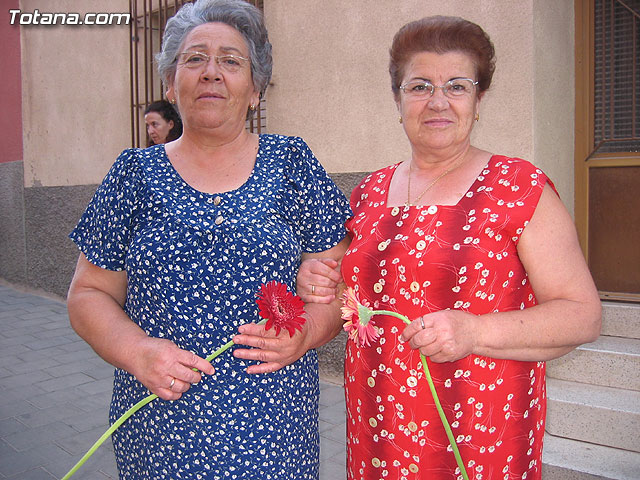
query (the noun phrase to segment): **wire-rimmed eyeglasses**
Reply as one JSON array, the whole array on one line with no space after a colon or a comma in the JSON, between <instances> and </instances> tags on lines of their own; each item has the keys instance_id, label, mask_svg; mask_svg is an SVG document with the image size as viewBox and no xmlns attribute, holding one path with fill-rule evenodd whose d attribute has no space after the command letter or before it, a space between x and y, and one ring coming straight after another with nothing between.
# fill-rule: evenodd
<instances>
[{"instance_id":1,"label":"wire-rimmed eyeglasses","mask_svg":"<svg viewBox=\"0 0 640 480\"><path fill-rule=\"evenodd\" d=\"M468 78L455 78L440 86L434 86L431 82L423 80L413 80L406 83L399 87L407 96L418 98L423 98L427 96L432 96L435 92L436 87L442 89L444 95L450 98L456 98L470 95L478 82Z\"/></svg>"},{"instance_id":2,"label":"wire-rimmed eyeglasses","mask_svg":"<svg viewBox=\"0 0 640 480\"><path fill-rule=\"evenodd\" d=\"M195 52L188 51L178 54L179 65L192 69L204 68L213 59L221 70L228 72L234 73L240 70L246 63L249 59L241 56L228 54L211 56L202 52L193 51Z\"/></svg>"}]
</instances>

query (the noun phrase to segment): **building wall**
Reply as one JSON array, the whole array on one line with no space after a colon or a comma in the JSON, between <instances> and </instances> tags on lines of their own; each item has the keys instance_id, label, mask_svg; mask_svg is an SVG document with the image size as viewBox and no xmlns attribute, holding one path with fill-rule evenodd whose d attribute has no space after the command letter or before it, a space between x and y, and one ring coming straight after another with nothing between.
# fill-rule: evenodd
<instances>
[{"instance_id":1,"label":"building wall","mask_svg":"<svg viewBox=\"0 0 640 480\"><path fill-rule=\"evenodd\" d=\"M8 11L19 7L19 0L8 0L0 14L0 64L3 68L3 86L0 90L0 104L3 110L0 120L0 179L0 277L10 278L13 282L24 283L26 278L26 269L25 237L23 225L24 213L23 186L23 165L21 99L21 73L20 28L9 24Z\"/></svg>"},{"instance_id":2,"label":"building wall","mask_svg":"<svg viewBox=\"0 0 640 480\"><path fill-rule=\"evenodd\" d=\"M573 85L573 3L568 1L540 0L479 0L475 1L397 0L383 2L327 0L280 0L265 2L265 13L274 52L274 72L272 84L267 92L269 131L299 135L305 139L328 170L335 173L368 172L408 158L411 151L401 126L391 91L388 70L388 53L394 33L405 23L432 14L461 16L479 24L488 32L496 48L497 66L493 83L480 105L480 120L473 131L473 144L492 152L525 158L542 167L558 185L567 207L573 209L573 97L564 85Z\"/></svg>"},{"instance_id":3,"label":"building wall","mask_svg":"<svg viewBox=\"0 0 640 480\"><path fill-rule=\"evenodd\" d=\"M0 35L10 40L0 42L1 59L9 59L11 93L2 92L9 100L9 105L18 108L3 118L18 127L18 133L9 137L10 149L2 148L0 164L0 277L7 281L65 296L78 253L67 235L79 218L93 192L120 151L130 144L129 83L129 26L10 25L9 9L18 9L22 12L79 13L128 12L128 0L104 2L100 0L17 0L0 12Z\"/></svg>"}]
</instances>

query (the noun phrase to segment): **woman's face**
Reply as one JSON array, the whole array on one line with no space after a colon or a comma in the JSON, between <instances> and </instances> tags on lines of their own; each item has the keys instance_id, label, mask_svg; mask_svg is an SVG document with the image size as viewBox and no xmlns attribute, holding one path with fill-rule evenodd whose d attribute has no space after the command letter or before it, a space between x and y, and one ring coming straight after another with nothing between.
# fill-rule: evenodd
<instances>
[{"instance_id":1,"label":"woman's face","mask_svg":"<svg viewBox=\"0 0 640 480\"><path fill-rule=\"evenodd\" d=\"M237 132L244 128L248 105L258 105L259 93L255 91L252 79L250 61L238 60L237 71L230 71L229 66L236 60L227 58L225 68L221 68L214 57L228 55L249 59L249 51L243 36L234 28L222 23L215 22L201 25L193 29L186 37L181 47L176 72L167 92L168 99L175 98L182 118L185 131L191 129L209 129L222 127L232 132ZM184 52L197 52L205 55L194 58Z\"/></svg>"},{"instance_id":2,"label":"woman's face","mask_svg":"<svg viewBox=\"0 0 640 480\"><path fill-rule=\"evenodd\" d=\"M164 119L160 113L152 111L145 114L145 122L148 135L155 145L156 144L166 143L167 138L169 133L175 124L172 120L168 121Z\"/></svg>"},{"instance_id":3,"label":"woman's face","mask_svg":"<svg viewBox=\"0 0 640 480\"><path fill-rule=\"evenodd\" d=\"M452 98L444 94L443 89L435 87L433 95L427 94L423 96L413 97L400 90L397 106L402 117L404 129L414 150L430 153L441 152L445 154L449 151L453 153L469 144L470 136L480 100L475 86L470 94ZM461 52L455 51L442 54L430 52L420 52L411 57L406 67L402 84L415 80L427 81L436 86L441 86L452 79L467 78L476 81L476 69L471 57Z\"/></svg>"}]
</instances>

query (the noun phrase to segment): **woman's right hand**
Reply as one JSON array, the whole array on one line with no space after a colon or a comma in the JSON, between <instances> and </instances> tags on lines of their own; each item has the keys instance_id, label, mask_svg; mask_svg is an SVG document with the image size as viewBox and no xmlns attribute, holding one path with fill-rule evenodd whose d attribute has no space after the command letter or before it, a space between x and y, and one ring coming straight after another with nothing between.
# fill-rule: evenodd
<instances>
[{"instance_id":1,"label":"woman's right hand","mask_svg":"<svg viewBox=\"0 0 640 480\"><path fill-rule=\"evenodd\" d=\"M298 294L305 303L323 303L328 304L335 300L338 292L338 286L342 280L339 270L339 264L336 260L329 258L320 259L312 258L303 261L298 272L296 289Z\"/></svg>"},{"instance_id":2,"label":"woman's right hand","mask_svg":"<svg viewBox=\"0 0 640 480\"><path fill-rule=\"evenodd\" d=\"M201 372L212 375L215 371L211 363L191 352L181 349L172 342L166 339L148 337L141 341L135 355L137 359L132 362L132 374L146 387L160 398L167 400L177 400L194 384L201 380Z\"/></svg>"}]
</instances>

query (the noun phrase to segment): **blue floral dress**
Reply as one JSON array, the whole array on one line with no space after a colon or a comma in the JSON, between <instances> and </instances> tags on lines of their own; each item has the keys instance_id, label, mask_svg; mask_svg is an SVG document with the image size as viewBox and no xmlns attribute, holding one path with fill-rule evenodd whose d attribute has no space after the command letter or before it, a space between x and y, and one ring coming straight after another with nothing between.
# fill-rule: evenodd
<instances>
[{"instance_id":1,"label":"blue floral dress","mask_svg":"<svg viewBox=\"0 0 640 480\"><path fill-rule=\"evenodd\" d=\"M190 187L173 168L162 145L124 151L112 167L70 237L93 264L109 270L126 270L128 283L125 312L151 336L168 339L204 358L231 339L241 324L260 321L255 297L261 284L275 279L293 288L302 253L329 250L345 237L344 221L351 215L348 203L301 138L261 134L255 167L246 183L236 190L218 194L205 194ZM316 351L309 351L297 362L271 374L251 375L244 372L251 362L233 357L229 351L214 360L215 376L205 376L177 401L156 400L132 416L113 436L120 478L136 480L181 479L317 479L319 450L318 419L319 386ZM111 423L150 392L129 373L116 368L110 416Z\"/></svg>"}]
</instances>

